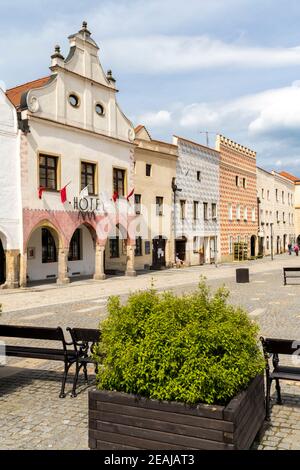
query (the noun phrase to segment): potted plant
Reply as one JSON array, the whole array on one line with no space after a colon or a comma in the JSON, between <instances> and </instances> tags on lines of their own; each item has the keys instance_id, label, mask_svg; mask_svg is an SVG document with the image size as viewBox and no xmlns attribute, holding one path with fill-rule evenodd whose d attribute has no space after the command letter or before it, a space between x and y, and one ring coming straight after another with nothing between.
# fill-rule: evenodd
<instances>
[{"instance_id":1,"label":"potted plant","mask_svg":"<svg viewBox=\"0 0 300 470\"><path fill-rule=\"evenodd\" d=\"M251 321L243 309L228 304L228 291L222 287L213 294L202 280L197 291L178 297L169 292L158 294L154 289L131 294L126 304L122 305L118 297L109 298L109 317L101 324L101 342L96 346L95 357L98 363L97 389L89 391L89 446L93 449L246 449L250 447L265 418L264 386L263 375L264 362L257 340L258 327Z\"/></svg>"}]
</instances>

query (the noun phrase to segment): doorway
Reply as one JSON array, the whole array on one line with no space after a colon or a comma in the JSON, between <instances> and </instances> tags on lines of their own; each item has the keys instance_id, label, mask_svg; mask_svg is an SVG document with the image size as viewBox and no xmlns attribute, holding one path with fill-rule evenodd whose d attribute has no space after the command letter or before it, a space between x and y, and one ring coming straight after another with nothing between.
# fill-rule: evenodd
<instances>
[{"instance_id":1,"label":"doorway","mask_svg":"<svg viewBox=\"0 0 300 470\"><path fill-rule=\"evenodd\" d=\"M159 236L152 239L152 269L160 269L166 266L165 254L166 240L166 239L161 236Z\"/></svg>"},{"instance_id":2,"label":"doorway","mask_svg":"<svg viewBox=\"0 0 300 470\"><path fill-rule=\"evenodd\" d=\"M187 240L186 237L183 236L182 238L178 239L177 238L175 243L176 253L176 257L177 255L179 259L184 262L186 258L186 244Z\"/></svg>"},{"instance_id":3,"label":"doorway","mask_svg":"<svg viewBox=\"0 0 300 470\"><path fill-rule=\"evenodd\" d=\"M254 258L256 255L256 236L252 235L251 237L250 246L251 253L249 254L251 254L251 258Z\"/></svg>"}]
</instances>

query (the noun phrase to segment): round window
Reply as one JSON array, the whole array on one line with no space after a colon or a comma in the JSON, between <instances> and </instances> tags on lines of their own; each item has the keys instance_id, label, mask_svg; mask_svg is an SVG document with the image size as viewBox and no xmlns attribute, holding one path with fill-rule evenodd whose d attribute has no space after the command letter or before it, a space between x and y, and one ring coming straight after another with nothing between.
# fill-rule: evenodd
<instances>
[{"instance_id":1,"label":"round window","mask_svg":"<svg viewBox=\"0 0 300 470\"><path fill-rule=\"evenodd\" d=\"M97 114L100 115L104 115L104 109L102 105L98 103L97 105L96 103L95 109Z\"/></svg>"},{"instance_id":2,"label":"round window","mask_svg":"<svg viewBox=\"0 0 300 470\"><path fill-rule=\"evenodd\" d=\"M74 107L78 107L79 105L79 98L74 94L70 94L69 97L69 101L70 105Z\"/></svg>"}]
</instances>

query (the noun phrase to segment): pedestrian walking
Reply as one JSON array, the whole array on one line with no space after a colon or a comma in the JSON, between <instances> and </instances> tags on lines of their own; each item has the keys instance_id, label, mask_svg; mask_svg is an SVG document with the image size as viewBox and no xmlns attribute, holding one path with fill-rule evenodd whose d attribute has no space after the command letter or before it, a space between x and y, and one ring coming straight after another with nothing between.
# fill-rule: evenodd
<instances>
[{"instance_id":1,"label":"pedestrian walking","mask_svg":"<svg viewBox=\"0 0 300 470\"><path fill-rule=\"evenodd\" d=\"M297 257L299 253L299 246L297 244L294 246L294 250Z\"/></svg>"},{"instance_id":2,"label":"pedestrian walking","mask_svg":"<svg viewBox=\"0 0 300 470\"><path fill-rule=\"evenodd\" d=\"M292 245L290 242L288 245L288 252L290 256L292 253Z\"/></svg>"}]
</instances>

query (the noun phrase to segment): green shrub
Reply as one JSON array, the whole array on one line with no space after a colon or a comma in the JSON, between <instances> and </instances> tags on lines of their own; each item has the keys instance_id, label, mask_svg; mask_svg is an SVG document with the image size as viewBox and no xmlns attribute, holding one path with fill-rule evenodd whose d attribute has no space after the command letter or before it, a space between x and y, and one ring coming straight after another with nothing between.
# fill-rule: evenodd
<instances>
[{"instance_id":1,"label":"green shrub","mask_svg":"<svg viewBox=\"0 0 300 470\"><path fill-rule=\"evenodd\" d=\"M264 362L257 344L258 327L251 322L246 312L239 308L227 304L228 291L222 287L213 296L203 280L197 290L191 294L178 297L169 292L160 294L153 290L131 294L126 304L122 306L119 297L111 297L108 304L109 316L101 325L102 339L97 346L95 356L100 365L97 377L97 387L101 389L121 391L159 400L174 400L192 404L199 402L211 404L225 404L240 391L246 387L250 380L263 371Z\"/></svg>"}]
</instances>

